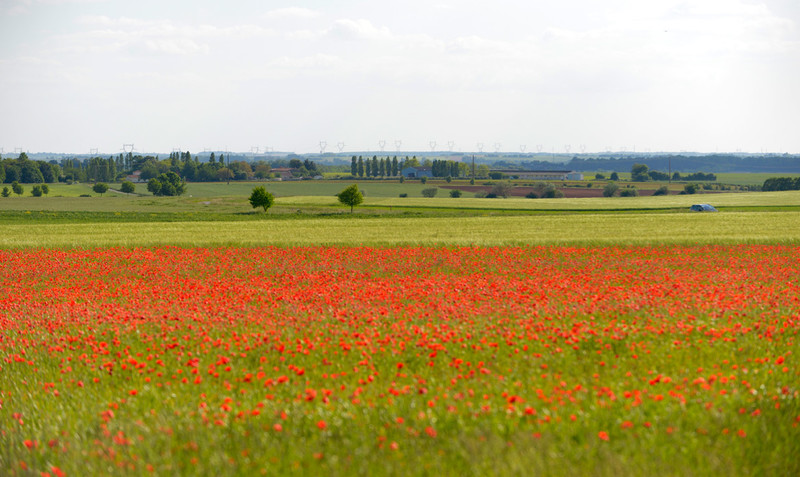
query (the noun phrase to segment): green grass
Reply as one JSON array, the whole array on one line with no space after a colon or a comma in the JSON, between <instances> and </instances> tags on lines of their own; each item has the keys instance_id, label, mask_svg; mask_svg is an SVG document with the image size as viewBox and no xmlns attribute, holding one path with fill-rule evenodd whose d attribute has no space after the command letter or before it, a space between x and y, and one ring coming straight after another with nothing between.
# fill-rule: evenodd
<instances>
[{"instance_id":1,"label":"green grass","mask_svg":"<svg viewBox=\"0 0 800 477\"><path fill-rule=\"evenodd\" d=\"M455 218L427 217L415 218L373 217L297 218L290 220L277 220L266 216L262 220L240 221L208 221L158 222L5 225L0 241L0 248L40 247L49 248L83 248L117 246L140 247L159 245L194 246L255 246L272 245L289 246L318 244L355 246L434 245L445 246L535 244L566 245L665 244L800 243L800 211L778 211L773 213L757 212L735 212L712 214L697 214L651 213L647 214L607 213L566 214L531 216L487 216Z\"/></svg>"}]
</instances>

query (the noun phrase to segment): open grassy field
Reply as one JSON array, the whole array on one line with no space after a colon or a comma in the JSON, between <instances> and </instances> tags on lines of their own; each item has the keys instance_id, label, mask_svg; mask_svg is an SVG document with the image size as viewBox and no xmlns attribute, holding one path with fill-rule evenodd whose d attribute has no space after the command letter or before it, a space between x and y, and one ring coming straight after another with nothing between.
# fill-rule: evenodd
<instances>
[{"instance_id":1,"label":"open grassy field","mask_svg":"<svg viewBox=\"0 0 800 477\"><path fill-rule=\"evenodd\" d=\"M800 241L800 192L719 194L601 199L501 199L396 197L432 184L365 183L368 195L353 215L332 196L350 183L284 183L269 213L253 211L246 199L254 184L206 184L181 197L113 194L84 198L88 185L54 186L49 197L0 198L0 475L505 475L608 476L631 475L798 475L800 471L800 371L797 354ZM687 207L704 201L719 207L720 213L690 213Z\"/></svg>"}]
</instances>

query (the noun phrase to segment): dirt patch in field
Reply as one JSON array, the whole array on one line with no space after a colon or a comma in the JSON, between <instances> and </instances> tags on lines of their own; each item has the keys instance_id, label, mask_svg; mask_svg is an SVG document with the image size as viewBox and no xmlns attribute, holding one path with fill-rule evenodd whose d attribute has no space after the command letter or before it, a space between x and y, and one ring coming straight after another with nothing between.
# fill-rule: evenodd
<instances>
[{"instance_id":1,"label":"dirt patch in field","mask_svg":"<svg viewBox=\"0 0 800 477\"><path fill-rule=\"evenodd\" d=\"M602 197L603 187L584 188L574 187L565 187L557 189L563 193L565 198L587 198ZM491 192L492 186L477 185L461 186L444 185L439 187L443 189L457 189L466 192L474 193L481 192L485 194ZM531 192L535 192L534 187L514 187L511 192L511 197L524 197ZM651 196L656 191L651 189L638 189L639 196ZM620 190L625 189L621 186Z\"/></svg>"}]
</instances>

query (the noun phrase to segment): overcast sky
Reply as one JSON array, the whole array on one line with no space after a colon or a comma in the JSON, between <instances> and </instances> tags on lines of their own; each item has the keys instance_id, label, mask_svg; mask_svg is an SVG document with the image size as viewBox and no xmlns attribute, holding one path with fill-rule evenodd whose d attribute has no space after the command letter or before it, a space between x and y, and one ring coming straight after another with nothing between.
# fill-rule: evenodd
<instances>
[{"instance_id":1,"label":"overcast sky","mask_svg":"<svg viewBox=\"0 0 800 477\"><path fill-rule=\"evenodd\" d=\"M0 0L0 145L7 155L20 148L29 152L115 153L131 142L139 152L272 149L277 151L318 152L324 140L328 152L378 150L383 139L386 150L435 150L483 151L599 151L800 152L800 3L796 0L387 0L230 1L190 0Z\"/></svg>"}]
</instances>

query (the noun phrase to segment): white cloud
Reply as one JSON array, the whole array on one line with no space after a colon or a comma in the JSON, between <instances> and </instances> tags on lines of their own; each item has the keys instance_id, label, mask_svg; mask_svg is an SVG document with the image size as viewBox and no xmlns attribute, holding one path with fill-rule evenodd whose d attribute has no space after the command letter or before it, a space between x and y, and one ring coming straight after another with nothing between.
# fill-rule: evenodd
<instances>
[{"instance_id":1,"label":"white cloud","mask_svg":"<svg viewBox=\"0 0 800 477\"><path fill-rule=\"evenodd\" d=\"M264 14L263 18L270 20L275 19L306 19L319 17L322 13L311 9L300 7L286 7L288 8L283 8L272 10Z\"/></svg>"},{"instance_id":2,"label":"white cloud","mask_svg":"<svg viewBox=\"0 0 800 477\"><path fill-rule=\"evenodd\" d=\"M387 27L375 27L369 20L363 19L351 20L353 19L338 19L333 24L325 33L330 36L337 38L348 40L372 40L391 39L392 35Z\"/></svg>"}]
</instances>

